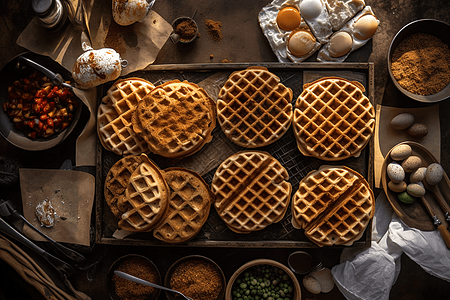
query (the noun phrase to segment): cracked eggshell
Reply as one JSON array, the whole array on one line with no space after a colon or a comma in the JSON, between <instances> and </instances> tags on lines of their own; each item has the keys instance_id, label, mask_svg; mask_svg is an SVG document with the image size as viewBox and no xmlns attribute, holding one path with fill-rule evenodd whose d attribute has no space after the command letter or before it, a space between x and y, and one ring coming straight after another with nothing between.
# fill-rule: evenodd
<instances>
[{"instance_id":1,"label":"cracked eggshell","mask_svg":"<svg viewBox=\"0 0 450 300\"><path fill-rule=\"evenodd\" d=\"M329 14L325 4L323 0L301 0L299 6L301 15L304 19L319 42L323 44L327 42L332 34L332 26L329 20Z\"/></svg>"}]
</instances>

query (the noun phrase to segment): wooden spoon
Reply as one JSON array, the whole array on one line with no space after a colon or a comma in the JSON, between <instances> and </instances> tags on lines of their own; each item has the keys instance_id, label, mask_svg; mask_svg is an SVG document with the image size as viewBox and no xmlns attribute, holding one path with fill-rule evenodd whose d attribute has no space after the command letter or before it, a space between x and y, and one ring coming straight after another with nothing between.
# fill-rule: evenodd
<instances>
[{"instance_id":1,"label":"wooden spoon","mask_svg":"<svg viewBox=\"0 0 450 300\"><path fill-rule=\"evenodd\" d=\"M434 197L434 198L441 208L445 215L445 220L450 223L450 207L442 194L438 185L431 185L426 182L426 180L423 180L424 185L427 191L431 191L433 193Z\"/></svg>"},{"instance_id":2,"label":"wooden spoon","mask_svg":"<svg viewBox=\"0 0 450 300\"><path fill-rule=\"evenodd\" d=\"M436 226L448 249L449 248L450 250L450 233L444 225L438 218L436 214L433 211L427 199L423 196L420 197L427 211L430 215L433 220L434 225Z\"/></svg>"}]
</instances>

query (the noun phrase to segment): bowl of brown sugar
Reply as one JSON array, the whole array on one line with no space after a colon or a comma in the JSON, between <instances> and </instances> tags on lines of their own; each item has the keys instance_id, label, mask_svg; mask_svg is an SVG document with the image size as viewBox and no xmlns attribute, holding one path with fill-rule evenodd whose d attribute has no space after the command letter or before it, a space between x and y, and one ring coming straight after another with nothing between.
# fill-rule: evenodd
<instances>
[{"instance_id":1,"label":"bowl of brown sugar","mask_svg":"<svg viewBox=\"0 0 450 300\"><path fill-rule=\"evenodd\" d=\"M164 285L169 288L178 291L187 296L195 300L220 300L224 298L226 286L226 279L224 274L220 267L212 259L199 255L190 255L180 259L173 263L166 273L164 281ZM175 293L165 291L168 300L184 300L181 296Z\"/></svg>"},{"instance_id":2,"label":"bowl of brown sugar","mask_svg":"<svg viewBox=\"0 0 450 300\"><path fill-rule=\"evenodd\" d=\"M412 22L404 26L394 37L390 45L388 55L388 67L390 76L396 88L408 97L417 101L430 103L444 100L450 97L450 25L442 21L431 19L421 19Z\"/></svg>"},{"instance_id":3,"label":"bowl of brown sugar","mask_svg":"<svg viewBox=\"0 0 450 300\"><path fill-rule=\"evenodd\" d=\"M137 283L131 281L120 277L114 274L115 269L139 278L156 284L161 285L161 277L159 271L156 266L151 260L144 256L136 254L128 254L117 259L111 266L108 273L107 278L108 289L111 300L157 300L160 294L160 289L156 289L152 287Z\"/></svg>"}]
</instances>

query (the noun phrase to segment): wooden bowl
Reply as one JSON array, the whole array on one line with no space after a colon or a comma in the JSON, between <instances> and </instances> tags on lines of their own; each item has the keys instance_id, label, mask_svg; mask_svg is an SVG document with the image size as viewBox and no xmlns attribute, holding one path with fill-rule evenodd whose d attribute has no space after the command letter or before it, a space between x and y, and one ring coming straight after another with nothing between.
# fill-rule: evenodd
<instances>
[{"instance_id":1,"label":"wooden bowl","mask_svg":"<svg viewBox=\"0 0 450 300\"><path fill-rule=\"evenodd\" d=\"M285 272L289 276L293 283L294 287L294 291L292 300L301 300L301 288L299 283L294 273L285 265L274 260L268 259L256 259L246 263L236 270L228 282L225 294L225 300L233 300L232 295L232 291L233 285L239 276L248 269L255 266L262 265L266 265L273 266L277 267Z\"/></svg>"},{"instance_id":2,"label":"wooden bowl","mask_svg":"<svg viewBox=\"0 0 450 300\"><path fill-rule=\"evenodd\" d=\"M421 144L411 141L405 141L394 146L387 154L382 166L381 180L383 189L386 194L388 200L396 213L405 224L411 227L426 231L431 231L436 229L429 214L427 212L419 199L411 204L406 204L397 199L397 194L388 188L388 184L390 180L386 173L387 167L393 160L390 156L391 150L399 145L406 144L412 148L412 154L421 158L423 167L425 167L432 163L439 163L433 155ZM446 173L444 171L444 176L440 183L437 186L446 199L450 199L450 181ZM445 221L444 214L434 199L432 194L427 191L425 196L440 220L444 223ZM406 173L405 182L409 184L409 173Z\"/></svg>"}]
</instances>

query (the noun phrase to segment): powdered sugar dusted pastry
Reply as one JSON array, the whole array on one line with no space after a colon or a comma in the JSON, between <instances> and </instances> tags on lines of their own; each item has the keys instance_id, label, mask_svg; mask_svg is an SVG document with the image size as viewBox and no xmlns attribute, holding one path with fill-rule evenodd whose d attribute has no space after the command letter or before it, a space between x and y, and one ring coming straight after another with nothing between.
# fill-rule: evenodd
<instances>
[{"instance_id":1,"label":"powdered sugar dusted pastry","mask_svg":"<svg viewBox=\"0 0 450 300\"><path fill-rule=\"evenodd\" d=\"M120 25L125 26L133 24L133 23L142 21L146 16L151 7L147 0L112 0L112 11L113 17L116 23Z\"/></svg>"},{"instance_id":2,"label":"powdered sugar dusted pastry","mask_svg":"<svg viewBox=\"0 0 450 300\"><path fill-rule=\"evenodd\" d=\"M120 75L122 70L122 61L119 53L117 53L114 49L108 48L104 48L97 50L90 50L85 52L77 58L77 59L72 70L72 74L73 78L81 88L86 89L94 87L109 81L117 79Z\"/></svg>"}]
</instances>

